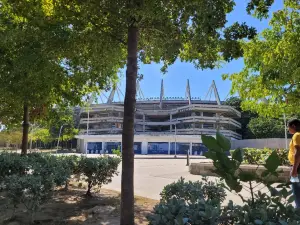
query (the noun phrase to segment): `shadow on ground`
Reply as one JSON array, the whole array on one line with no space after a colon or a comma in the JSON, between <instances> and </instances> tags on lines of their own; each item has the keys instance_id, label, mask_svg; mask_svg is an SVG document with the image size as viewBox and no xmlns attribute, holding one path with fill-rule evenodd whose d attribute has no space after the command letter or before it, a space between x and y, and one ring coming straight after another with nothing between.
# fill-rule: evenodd
<instances>
[{"instance_id":1,"label":"shadow on ground","mask_svg":"<svg viewBox=\"0 0 300 225\"><path fill-rule=\"evenodd\" d=\"M0 224L7 225L27 225L31 224L54 225L119 225L120 206L120 194L117 192L109 190L101 190L101 193L94 194L93 197L84 197L85 191L81 189L70 188L72 189L68 191L56 191L52 199L46 203L42 205L40 210L34 215L33 224L31 221L31 213L27 212L25 207L20 206L16 211L14 217L11 217L13 213L12 207L5 208L6 201L4 193L0 196ZM136 224L147 224L146 216L150 213L157 201L155 200L137 197L135 200L135 204Z\"/></svg>"}]
</instances>

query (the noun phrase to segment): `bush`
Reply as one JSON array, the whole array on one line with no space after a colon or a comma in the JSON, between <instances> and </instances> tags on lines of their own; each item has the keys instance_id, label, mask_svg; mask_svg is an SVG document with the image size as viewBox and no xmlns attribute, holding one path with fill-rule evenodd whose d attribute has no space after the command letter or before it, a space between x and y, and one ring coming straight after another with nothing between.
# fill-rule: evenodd
<instances>
[{"instance_id":1,"label":"bush","mask_svg":"<svg viewBox=\"0 0 300 225\"><path fill-rule=\"evenodd\" d=\"M46 179L40 176L30 175L22 175L24 176L17 175L13 175L6 178L6 185L7 195L11 203L16 207L21 203L25 205L27 209L33 212L37 210L42 202L46 201L50 196L54 186L54 182L50 179L44 182Z\"/></svg>"},{"instance_id":2,"label":"bush","mask_svg":"<svg viewBox=\"0 0 300 225\"><path fill-rule=\"evenodd\" d=\"M121 159L117 157L108 157L90 158L82 157L79 162L79 173L85 176L85 180L88 184L88 188L86 194L87 196L91 196L91 189L93 186L97 186L101 188L103 184L107 184L107 183L111 182L113 175L118 174L118 166L121 161Z\"/></svg>"},{"instance_id":3,"label":"bush","mask_svg":"<svg viewBox=\"0 0 300 225\"><path fill-rule=\"evenodd\" d=\"M112 152L112 154L114 154L118 156L119 157L121 157L121 153L120 149L113 149Z\"/></svg>"},{"instance_id":4,"label":"bush","mask_svg":"<svg viewBox=\"0 0 300 225\"><path fill-rule=\"evenodd\" d=\"M0 186L7 194L8 200L16 207L20 204L25 205L27 209L33 213L39 208L41 203L45 202L52 194L55 188L56 187L64 185L67 187L68 182L72 175L85 175L89 186L88 192L90 196L90 188L96 185L101 186L110 182L113 175L117 173L117 169L120 162L120 158L104 157L106 158L91 158L72 156L56 156L49 154L33 153L23 156L13 153L0 153Z\"/></svg>"},{"instance_id":5,"label":"bush","mask_svg":"<svg viewBox=\"0 0 300 225\"><path fill-rule=\"evenodd\" d=\"M148 217L149 223L154 225L173 224L191 224L196 225L217 224L221 214L220 205L225 200L226 194L224 188L222 188L220 183L215 183L204 179L201 183L200 181L192 182L191 181L187 182L182 178L180 180L164 187L163 191L161 193L161 199L159 204L155 206L153 214Z\"/></svg>"},{"instance_id":6,"label":"bush","mask_svg":"<svg viewBox=\"0 0 300 225\"><path fill-rule=\"evenodd\" d=\"M163 191L161 193L161 201L166 202L170 199L174 198L183 200L189 203L194 203L200 200L210 201L214 204L218 204L222 203L225 199L226 195L225 191L221 184L209 181L207 179L203 179L204 182L196 181L197 182L188 181L190 182L185 182L184 178L180 178L178 181L168 185L164 187Z\"/></svg>"},{"instance_id":7,"label":"bush","mask_svg":"<svg viewBox=\"0 0 300 225\"><path fill-rule=\"evenodd\" d=\"M24 174L27 170L28 172L28 161L26 156L24 157L20 157L20 154L14 153L1 153L0 156L0 181L4 181L3 180L5 177L17 174Z\"/></svg>"},{"instance_id":8,"label":"bush","mask_svg":"<svg viewBox=\"0 0 300 225\"><path fill-rule=\"evenodd\" d=\"M244 148L243 150L244 154L244 158L243 163L248 164L256 165L259 164L264 164L266 160L271 154L274 151L276 151L280 159L280 164L284 166L284 165L289 166L290 164L288 160L288 150L284 149L277 149L275 150L266 148L262 149L248 148ZM232 149L231 154L235 151L233 150Z\"/></svg>"},{"instance_id":9,"label":"bush","mask_svg":"<svg viewBox=\"0 0 300 225\"><path fill-rule=\"evenodd\" d=\"M153 214L149 215L147 218L149 222L149 225L172 225L176 224L181 225L187 224L198 225L217 225L221 213L220 206L215 206L210 204L210 202L205 202L204 200L200 200L194 203L187 204L189 203L182 199L173 198L164 203L162 202L155 206Z\"/></svg>"}]
</instances>

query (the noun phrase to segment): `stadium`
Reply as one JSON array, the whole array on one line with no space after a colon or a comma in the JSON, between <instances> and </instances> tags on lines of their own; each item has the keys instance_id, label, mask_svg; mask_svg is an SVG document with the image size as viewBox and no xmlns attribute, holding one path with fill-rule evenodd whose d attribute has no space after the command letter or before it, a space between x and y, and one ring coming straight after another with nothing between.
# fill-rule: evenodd
<instances>
[{"instance_id":1,"label":"stadium","mask_svg":"<svg viewBox=\"0 0 300 225\"><path fill-rule=\"evenodd\" d=\"M214 81L210 87L206 97L213 94L216 100L202 100L198 98L191 97L189 81L187 80L185 97L165 97L163 80L161 84L160 98L144 98L138 82L137 85L137 100L134 127L135 131L134 144L134 150L135 154L166 154L173 155L186 154L188 150L191 155L202 155L206 150L201 141L201 134L214 136L218 130L224 135L229 138L235 140L241 139L241 135L235 131L241 128L241 124L236 120L241 117L241 113L230 106L222 105L219 96L217 88ZM112 153L112 149L121 149L123 114L123 109L124 103L122 99L122 94L119 88L116 86L102 104L91 104L87 107L81 108L80 117L80 132L77 137L81 153L94 154ZM119 96L119 101L114 101L115 95Z\"/></svg>"}]
</instances>

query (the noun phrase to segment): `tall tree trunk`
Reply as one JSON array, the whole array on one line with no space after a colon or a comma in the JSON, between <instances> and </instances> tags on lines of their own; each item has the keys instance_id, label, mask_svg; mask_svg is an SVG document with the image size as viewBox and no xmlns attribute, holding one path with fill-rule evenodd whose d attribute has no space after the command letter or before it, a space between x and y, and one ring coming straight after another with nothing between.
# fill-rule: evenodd
<instances>
[{"instance_id":1,"label":"tall tree trunk","mask_svg":"<svg viewBox=\"0 0 300 225\"><path fill-rule=\"evenodd\" d=\"M22 146L21 153L22 155L26 155L27 154L28 144L29 125L29 109L27 104L24 104L23 109L23 125L22 123L23 129L22 142Z\"/></svg>"},{"instance_id":2,"label":"tall tree trunk","mask_svg":"<svg viewBox=\"0 0 300 225\"><path fill-rule=\"evenodd\" d=\"M136 90L137 68L137 57L138 35L138 28L131 26L128 29L128 34L127 49L128 53L127 58L126 81L126 85L124 107L123 129L122 136L122 170L121 193L121 212L120 225L134 225L134 152L133 148L134 140L134 120L136 100Z\"/></svg>"}]
</instances>

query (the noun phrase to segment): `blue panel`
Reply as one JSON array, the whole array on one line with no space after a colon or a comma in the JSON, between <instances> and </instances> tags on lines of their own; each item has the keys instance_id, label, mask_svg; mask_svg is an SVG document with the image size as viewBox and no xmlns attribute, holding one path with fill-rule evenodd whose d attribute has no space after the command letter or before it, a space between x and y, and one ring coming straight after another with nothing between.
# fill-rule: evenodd
<instances>
[{"instance_id":1,"label":"blue panel","mask_svg":"<svg viewBox=\"0 0 300 225\"><path fill-rule=\"evenodd\" d=\"M208 150L204 144L200 143L192 143L192 155L201 155L201 157L204 153L208 151Z\"/></svg>"},{"instance_id":2,"label":"blue panel","mask_svg":"<svg viewBox=\"0 0 300 225\"><path fill-rule=\"evenodd\" d=\"M148 154L168 154L169 143L167 142L149 142L148 145Z\"/></svg>"},{"instance_id":3,"label":"blue panel","mask_svg":"<svg viewBox=\"0 0 300 225\"><path fill-rule=\"evenodd\" d=\"M88 142L87 149L87 153L92 154L100 154L100 152L102 149L102 142Z\"/></svg>"},{"instance_id":4,"label":"blue panel","mask_svg":"<svg viewBox=\"0 0 300 225\"><path fill-rule=\"evenodd\" d=\"M176 155L184 154L185 156L187 153L188 150L189 152L190 144L191 143L178 143L177 141L176 146ZM175 155L175 142L173 142L172 144L171 142L170 153L170 154Z\"/></svg>"},{"instance_id":5,"label":"blue panel","mask_svg":"<svg viewBox=\"0 0 300 225\"><path fill-rule=\"evenodd\" d=\"M141 145L142 147L142 142L134 142L134 154L141 154L141 150L142 148Z\"/></svg>"},{"instance_id":6,"label":"blue panel","mask_svg":"<svg viewBox=\"0 0 300 225\"><path fill-rule=\"evenodd\" d=\"M120 149L121 151L121 142L108 142L106 143L105 152L107 154L112 154L112 150Z\"/></svg>"}]
</instances>

